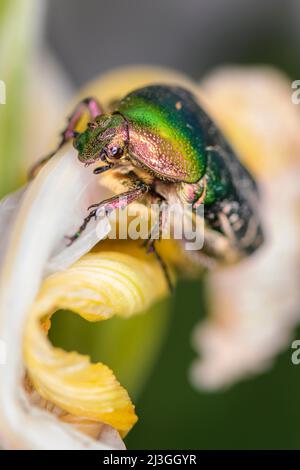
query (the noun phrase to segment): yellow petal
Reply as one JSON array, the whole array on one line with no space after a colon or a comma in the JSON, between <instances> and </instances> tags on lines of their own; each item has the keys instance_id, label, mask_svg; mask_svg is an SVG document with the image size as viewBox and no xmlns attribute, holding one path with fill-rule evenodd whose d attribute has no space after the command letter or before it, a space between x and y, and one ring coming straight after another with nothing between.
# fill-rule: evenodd
<instances>
[{"instance_id":1,"label":"yellow petal","mask_svg":"<svg viewBox=\"0 0 300 470\"><path fill-rule=\"evenodd\" d=\"M119 384L111 370L105 364L91 364L88 357L82 356L75 352L66 352L51 345L46 336L41 324L42 319L44 324L56 310L63 309L71 310L89 321L104 320L115 314L128 317L145 309L155 301L167 294L167 285L160 267L157 262L149 257L139 257L117 252L100 252L86 255L65 271L56 273L45 280L33 307L25 329L24 346L25 360L30 377L37 391L42 397L74 415L82 416L111 425L123 434L127 433L137 420L133 406L125 389Z\"/></svg>"}]
</instances>

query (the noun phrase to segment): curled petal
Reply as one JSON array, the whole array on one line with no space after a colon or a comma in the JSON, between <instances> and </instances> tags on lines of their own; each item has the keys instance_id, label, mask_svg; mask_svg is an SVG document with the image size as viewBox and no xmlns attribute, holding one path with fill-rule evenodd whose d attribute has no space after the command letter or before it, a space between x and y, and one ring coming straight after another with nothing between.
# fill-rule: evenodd
<instances>
[{"instance_id":1,"label":"curled petal","mask_svg":"<svg viewBox=\"0 0 300 470\"><path fill-rule=\"evenodd\" d=\"M160 268L156 262L117 252L102 252L88 253L66 271L56 273L45 280L26 324L24 345L26 363L30 377L36 389L41 396L72 414L82 416L111 425L125 435L137 419L127 393L116 380L111 370L103 364L91 364L88 358L74 352L68 353L51 345L42 329L41 320L47 325L49 316L58 309L68 309L91 321L106 319L113 315L129 316L142 311L167 292L167 285ZM152 279L156 279L155 288Z\"/></svg>"},{"instance_id":2,"label":"curled petal","mask_svg":"<svg viewBox=\"0 0 300 470\"><path fill-rule=\"evenodd\" d=\"M75 228L82 219L91 198L100 192L89 172L85 171L77 162L73 150L64 149L62 153L54 158L41 172L25 191L18 206L15 211L8 211L8 218L13 222L4 259L1 275L0 300L0 338L6 349L6 362L0 365L1 433L5 433L3 440L7 445L34 448L56 447L60 448L62 444L69 448L75 448L78 443L74 437L74 432L63 426L58 429L54 421L50 423L48 416L38 417L36 413L29 414L26 405L21 401L23 376L22 342L26 316L38 292L40 283L46 273L48 260L65 250L64 235ZM90 230L87 234L88 239L84 248L79 246L79 251L72 252L66 262L71 263L98 241L99 232L95 234L95 225L91 224ZM78 442L84 447L95 443L83 443L81 435ZM101 235L107 235L105 229ZM45 426L40 426L44 419ZM26 435L22 432L26 427Z\"/></svg>"}]
</instances>

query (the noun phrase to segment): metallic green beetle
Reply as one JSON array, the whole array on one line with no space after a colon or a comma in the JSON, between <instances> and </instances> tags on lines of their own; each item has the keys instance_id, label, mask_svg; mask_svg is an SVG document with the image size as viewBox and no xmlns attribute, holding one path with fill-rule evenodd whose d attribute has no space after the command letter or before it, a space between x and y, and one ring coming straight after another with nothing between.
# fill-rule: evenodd
<instances>
[{"instance_id":1,"label":"metallic green beetle","mask_svg":"<svg viewBox=\"0 0 300 470\"><path fill-rule=\"evenodd\" d=\"M101 166L94 170L95 174L122 168L123 173L127 175L128 185L124 193L90 207L91 211L76 234L69 239L71 243L78 238L92 217L96 217L101 207L109 210L120 207L120 196L126 196L128 204L139 198L145 198L147 193L161 201L168 201L168 194L174 191L181 202L193 204L196 208L199 204L204 203L204 215L207 233L203 249L204 253L213 258L226 258L226 246L230 246L241 256L250 254L260 246L263 240L263 234L258 213L258 192L254 179L240 162L232 149L213 121L200 106L194 96L188 91L180 87L163 85L155 85L142 88L132 92L113 105L109 113L105 113L95 99L89 98L80 103L70 118L68 125L62 135L60 146L70 139L74 138L73 143L78 152L78 159L87 165L101 160ZM87 109L92 119L85 131L79 134L74 130L79 119ZM227 245L220 243L220 238L228 241Z\"/></svg>"}]
</instances>

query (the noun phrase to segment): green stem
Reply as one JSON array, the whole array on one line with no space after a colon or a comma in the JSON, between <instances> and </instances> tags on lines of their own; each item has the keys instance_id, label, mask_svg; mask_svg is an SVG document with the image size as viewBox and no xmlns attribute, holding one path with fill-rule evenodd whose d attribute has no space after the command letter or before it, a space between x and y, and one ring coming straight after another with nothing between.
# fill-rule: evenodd
<instances>
[{"instance_id":1,"label":"green stem","mask_svg":"<svg viewBox=\"0 0 300 470\"><path fill-rule=\"evenodd\" d=\"M20 184L21 170L20 162L22 158L26 128L26 109L28 105L28 75L38 43L37 39L38 27L41 17L41 7L44 3L40 0L0 0L0 80L4 81L6 89L6 104L0 104L0 197L14 189Z\"/></svg>"}]
</instances>

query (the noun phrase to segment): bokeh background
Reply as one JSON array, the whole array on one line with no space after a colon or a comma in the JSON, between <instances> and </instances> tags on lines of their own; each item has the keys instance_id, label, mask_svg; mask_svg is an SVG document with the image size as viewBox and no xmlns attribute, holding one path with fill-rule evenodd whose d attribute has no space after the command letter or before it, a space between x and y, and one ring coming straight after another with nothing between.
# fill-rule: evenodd
<instances>
[{"instance_id":1,"label":"bokeh background","mask_svg":"<svg viewBox=\"0 0 300 470\"><path fill-rule=\"evenodd\" d=\"M79 85L98 74L117 66L131 64L158 64L171 67L184 72L197 79L214 67L224 63L269 63L277 65L292 74L297 73L300 43L299 26L300 9L298 0L255 0L244 2L237 0L186 0L154 0L150 2L137 0L112 0L108 2L101 0L87 0L83 3L79 0L50 0L48 10L46 32L46 40L66 69L75 84Z\"/></svg>"},{"instance_id":2,"label":"bokeh background","mask_svg":"<svg viewBox=\"0 0 300 470\"><path fill-rule=\"evenodd\" d=\"M41 35L44 47L49 49L75 90L88 80L116 66L132 64L152 64L172 67L198 80L213 68L226 63L244 64L255 63L271 64L286 72L294 80L300 77L299 53L300 49L300 4L298 0L253 0L246 2L235 0L109 0L52 0L48 3ZM161 326L159 320L157 328L164 331L165 339L159 348L155 364L149 371L147 380L134 395L140 421L126 439L128 449L223 449L300 448L299 422L300 418L299 394L300 386L300 366L291 365L291 347L277 357L272 368L265 373L251 377L218 392L195 391L188 382L188 367L195 355L191 345L191 332L195 324L208 314L205 299L205 279L180 283ZM97 343L101 341L95 328L79 319L72 319L67 312L53 320L53 340L57 345L64 341L67 348L76 348L86 352L87 343L94 343L94 354L110 365L111 357L104 358L105 353ZM80 329L80 345L73 340ZM116 355L120 347L116 337L115 350ZM136 333L143 335L137 324ZM300 336L299 328L295 333L295 338ZM64 338L59 334L63 326ZM126 375L122 383L126 384Z\"/></svg>"}]
</instances>

